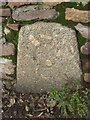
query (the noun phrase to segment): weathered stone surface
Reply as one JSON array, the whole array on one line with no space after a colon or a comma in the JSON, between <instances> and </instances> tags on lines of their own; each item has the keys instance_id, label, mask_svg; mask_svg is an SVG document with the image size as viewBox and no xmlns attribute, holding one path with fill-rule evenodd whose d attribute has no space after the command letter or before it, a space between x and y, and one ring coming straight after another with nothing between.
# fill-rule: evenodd
<instances>
[{"instance_id":1,"label":"weathered stone surface","mask_svg":"<svg viewBox=\"0 0 90 120\"><path fill-rule=\"evenodd\" d=\"M9 28L13 30L18 31L19 27L19 24L12 24L8 23L7 26Z\"/></svg>"},{"instance_id":2,"label":"weathered stone surface","mask_svg":"<svg viewBox=\"0 0 90 120\"><path fill-rule=\"evenodd\" d=\"M6 35L10 33L10 30L9 29L5 27L4 32Z\"/></svg>"},{"instance_id":3,"label":"weathered stone surface","mask_svg":"<svg viewBox=\"0 0 90 120\"><path fill-rule=\"evenodd\" d=\"M11 15L11 12L9 8L0 8L0 18L1 16L6 17Z\"/></svg>"},{"instance_id":4,"label":"weathered stone surface","mask_svg":"<svg viewBox=\"0 0 90 120\"><path fill-rule=\"evenodd\" d=\"M64 83L68 83L73 81L71 80L81 80L81 77L82 73L79 65L80 65L78 48L76 36L75 31L70 28L63 26L62 25L57 23L52 23L38 22L36 23L31 25L27 25L21 28L19 35L18 51L17 64L17 87L16 85L17 90L24 92L33 92L38 93L43 92L49 90L49 87L52 82L58 90L59 89L60 89L61 84Z\"/></svg>"},{"instance_id":5,"label":"weathered stone surface","mask_svg":"<svg viewBox=\"0 0 90 120\"><path fill-rule=\"evenodd\" d=\"M84 81L89 82L90 84L90 73L85 73L84 76Z\"/></svg>"},{"instance_id":6,"label":"weathered stone surface","mask_svg":"<svg viewBox=\"0 0 90 120\"><path fill-rule=\"evenodd\" d=\"M12 16L13 19L19 21L27 21L36 19L40 20L45 19L55 19L59 14L59 12L58 12L53 9L49 9L45 10L47 9L38 10L38 6L34 6L36 5L32 6L27 6L26 8L26 6L18 8L17 9L13 11Z\"/></svg>"},{"instance_id":7,"label":"weathered stone surface","mask_svg":"<svg viewBox=\"0 0 90 120\"><path fill-rule=\"evenodd\" d=\"M0 79L0 91L2 88L2 81Z\"/></svg>"},{"instance_id":8,"label":"weathered stone surface","mask_svg":"<svg viewBox=\"0 0 90 120\"><path fill-rule=\"evenodd\" d=\"M16 0L18 1L12 0L8 0L8 4L12 9L16 6L17 7L24 5L33 4L37 3L35 1L37 0L30 0L32 1L28 0L22 0L24 1Z\"/></svg>"},{"instance_id":9,"label":"weathered stone surface","mask_svg":"<svg viewBox=\"0 0 90 120\"><path fill-rule=\"evenodd\" d=\"M63 2L70 2L70 0L54 0L56 1L52 0L42 0L43 3L51 6L55 6Z\"/></svg>"},{"instance_id":10,"label":"weathered stone surface","mask_svg":"<svg viewBox=\"0 0 90 120\"><path fill-rule=\"evenodd\" d=\"M89 26L85 26L80 23L78 23L75 27L77 31L79 31L82 35L84 37L88 39L90 39L90 27Z\"/></svg>"},{"instance_id":11,"label":"weathered stone surface","mask_svg":"<svg viewBox=\"0 0 90 120\"><path fill-rule=\"evenodd\" d=\"M0 58L0 78L7 79L8 78L12 78L7 75L9 75L14 74L14 70L15 66L12 64L12 60L9 60L4 58Z\"/></svg>"},{"instance_id":12,"label":"weathered stone surface","mask_svg":"<svg viewBox=\"0 0 90 120\"><path fill-rule=\"evenodd\" d=\"M62 2L44 2L44 4L51 6L55 6L61 3Z\"/></svg>"},{"instance_id":13,"label":"weathered stone surface","mask_svg":"<svg viewBox=\"0 0 90 120\"><path fill-rule=\"evenodd\" d=\"M3 37L1 38L0 39L0 44L4 44L6 41L7 40Z\"/></svg>"},{"instance_id":14,"label":"weathered stone surface","mask_svg":"<svg viewBox=\"0 0 90 120\"><path fill-rule=\"evenodd\" d=\"M82 5L84 6L89 3L87 2L89 1L82 1Z\"/></svg>"},{"instance_id":15,"label":"weathered stone surface","mask_svg":"<svg viewBox=\"0 0 90 120\"><path fill-rule=\"evenodd\" d=\"M1 21L4 22L5 21L5 17L0 17Z\"/></svg>"},{"instance_id":16,"label":"weathered stone surface","mask_svg":"<svg viewBox=\"0 0 90 120\"><path fill-rule=\"evenodd\" d=\"M88 59L82 59L82 65L84 70L89 70L90 68L90 60Z\"/></svg>"},{"instance_id":17,"label":"weathered stone surface","mask_svg":"<svg viewBox=\"0 0 90 120\"><path fill-rule=\"evenodd\" d=\"M15 49L14 44L10 43L6 43L4 44L0 44L0 56L5 56L14 55L15 53Z\"/></svg>"},{"instance_id":18,"label":"weathered stone surface","mask_svg":"<svg viewBox=\"0 0 90 120\"><path fill-rule=\"evenodd\" d=\"M2 26L0 24L0 44L2 44L6 42L6 40L4 36L4 33L2 33Z\"/></svg>"},{"instance_id":19,"label":"weathered stone surface","mask_svg":"<svg viewBox=\"0 0 90 120\"><path fill-rule=\"evenodd\" d=\"M6 5L6 0L0 0L0 7Z\"/></svg>"},{"instance_id":20,"label":"weathered stone surface","mask_svg":"<svg viewBox=\"0 0 90 120\"><path fill-rule=\"evenodd\" d=\"M71 20L75 22L81 22L86 23L90 22L90 18L89 14L90 16L90 11L80 10L72 8L66 8L66 10L65 15L66 13L65 18L67 20Z\"/></svg>"},{"instance_id":21,"label":"weathered stone surface","mask_svg":"<svg viewBox=\"0 0 90 120\"><path fill-rule=\"evenodd\" d=\"M89 55L90 53L90 42L86 42L85 45L84 44L81 48L81 52L84 54Z\"/></svg>"}]
</instances>

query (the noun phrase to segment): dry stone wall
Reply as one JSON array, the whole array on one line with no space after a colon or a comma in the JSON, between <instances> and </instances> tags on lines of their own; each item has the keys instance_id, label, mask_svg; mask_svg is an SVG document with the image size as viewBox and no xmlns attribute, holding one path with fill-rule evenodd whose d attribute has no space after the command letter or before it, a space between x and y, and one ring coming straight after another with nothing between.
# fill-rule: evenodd
<instances>
[{"instance_id":1,"label":"dry stone wall","mask_svg":"<svg viewBox=\"0 0 90 120\"><path fill-rule=\"evenodd\" d=\"M90 55L90 45L89 26L85 23L90 23L90 17L89 15L90 11L88 10L80 10L78 7L80 3L77 3L77 10L76 8L72 8L66 7L66 8L64 12L65 21L66 19L68 24L70 20L71 21L75 23L74 28L72 28L66 27L69 25L61 25L63 22L57 24L55 21L56 20L62 15L62 11L60 14L60 11L56 10L55 7L63 4L63 2L69 2L69 0L62 0L58 2L54 2L51 0L49 1L43 0L41 4L36 1L30 2L27 0L23 2L18 1L16 2L8 0L7 2L3 1L1 6L1 3L0 6L0 21L2 18L2 26L0 23L0 28L2 27L3 34L0 37L0 69L2 76L1 78L6 79L12 79L14 78L10 75L16 74L15 72L15 68L17 69L17 77L18 83L17 87L18 89L24 87L24 90L32 92L38 91L44 91L48 90L48 89L50 82L54 82L57 88L59 88L63 80L65 83L70 82L68 78L72 78L72 80L76 80L74 79L80 80L82 75L82 70L87 69L87 70L88 72L89 66L90 60L86 58L81 60L80 61L76 32L83 36L83 38L87 39L87 41L81 46L80 51L83 55ZM83 77L86 82L90 82L89 76L89 72L85 73L83 70L84 74ZM8 60L7 58L16 56L16 52L18 57L17 59L17 63L13 63L13 59ZM88 4L88 2L82 2L83 7L84 6ZM39 21L46 21L44 22L40 22L39 24ZM19 35L19 40L18 37L18 33ZM33 88L36 87L36 90ZM26 86L28 86L27 88L26 90ZM22 26L27 25L24 27ZM77 74L77 76L74 75ZM54 23L51 22L53 21ZM46 23L49 22L48 24ZM3 63L1 62L4 61Z\"/></svg>"}]
</instances>

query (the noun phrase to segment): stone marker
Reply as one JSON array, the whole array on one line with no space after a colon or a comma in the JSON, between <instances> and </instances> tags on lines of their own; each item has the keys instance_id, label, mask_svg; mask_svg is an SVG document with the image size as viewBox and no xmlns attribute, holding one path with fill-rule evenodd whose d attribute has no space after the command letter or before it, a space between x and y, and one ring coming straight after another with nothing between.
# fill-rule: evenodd
<instances>
[{"instance_id":1,"label":"stone marker","mask_svg":"<svg viewBox=\"0 0 90 120\"><path fill-rule=\"evenodd\" d=\"M80 48L81 52L82 53L86 55L90 55L90 42L86 42L85 45L84 45Z\"/></svg>"},{"instance_id":2,"label":"stone marker","mask_svg":"<svg viewBox=\"0 0 90 120\"><path fill-rule=\"evenodd\" d=\"M59 90L62 83L68 83L76 80L80 81L81 79L82 72L80 66L80 61L78 47L75 31L70 28L63 26L62 25L57 23L52 23L38 22L31 25L27 25L21 28L20 30L19 37L17 63L17 84L16 89L21 92L25 92L40 93L46 91L48 91L51 83Z\"/></svg>"},{"instance_id":3,"label":"stone marker","mask_svg":"<svg viewBox=\"0 0 90 120\"><path fill-rule=\"evenodd\" d=\"M90 18L89 14L90 16L90 11L80 10L72 8L66 8L66 10L65 15L66 13L65 18L67 20L71 20L75 22L81 22L86 23L90 22Z\"/></svg>"},{"instance_id":4,"label":"stone marker","mask_svg":"<svg viewBox=\"0 0 90 120\"><path fill-rule=\"evenodd\" d=\"M88 39L90 39L90 27L89 26L85 26L80 23L78 23L75 27L77 31L79 31L82 35L84 37Z\"/></svg>"},{"instance_id":5,"label":"stone marker","mask_svg":"<svg viewBox=\"0 0 90 120\"><path fill-rule=\"evenodd\" d=\"M42 10L38 10L38 6L34 5L32 6L25 6L18 8L17 9L13 11L12 16L13 19L19 21L26 21L38 19L38 20L49 19L53 19L57 18L57 17L59 14L60 13L54 10L56 9L46 9L46 6L44 10L44 7Z\"/></svg>"},{"instance_id":6,"label":"stone marker","mask_svg":"<svg viewBox=\"0 0 90 120\"><path fill-rule=\"evenodd\" d=\"M10 80L11 77L7 76L13 74L14 74L14 70L15 66L12 64L12 60L7 59L3 58L0 58L0 78L6 79L9 78Z\"/></svg>"},{"instance_id":7,"label":"stone marker","mask_svg":"<svg viewBox=\"0 0 90 120\"><path fill-rule=\"evenodd\" d=\"M0 17L3 16L1 17L6 17L11 15L11 12L9 8L0 8Z\"/></svg>"},{"instance_id":8,"label":"stone marker","mask_svg":"<svg viewBox=\"0 0 90 120\"><path fill-rule=\"evenodd\" d=\"M6 43L4 44L0 44L0 56L4 56L15 55L15 48L14 44L10 43Z\"/></svg>"}]
</instances>

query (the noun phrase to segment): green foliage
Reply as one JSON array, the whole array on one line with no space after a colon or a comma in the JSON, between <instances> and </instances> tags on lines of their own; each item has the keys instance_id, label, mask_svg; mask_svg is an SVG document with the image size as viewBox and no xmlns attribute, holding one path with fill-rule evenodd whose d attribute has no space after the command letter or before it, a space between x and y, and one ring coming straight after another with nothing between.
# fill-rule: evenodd
<instances>
[{"instance_id":1,"label":"green foliage","mask_svg":"<svg viewBox=\"0 0 90 120\"><path fill-rule=\"evenodd\" d=\"M62 86L60 91L57 91L52 84L50 87L50 92L48 92L48 95L47 102L51 103L50 104L51 108L52 107L54 102L54 105L56 102L56 106L60 111L60 115L63 117L68 117L69 114L72 114L73 116L77 115L79 117L84 117L86 114L87 116L88 110L87 104L89 103L89 94L90 90L86 88L83 88L83 86L74 83L74 84L70 86L66 85L66 86L64 85ZM48 102L50 101L52 102Z\"/></svg>"},{"instance_id":2,"label":"green foliage","mask_svg":"<svg viewBox=\"0 0 90 120\"><path fill-rule=\"evenodd\" d=\"M87 39L83 37L79 32L78 35L78 41L79 51L81 47L82 46L86 43ZM80 53L80 57L83 58L88 58L88 56L81 53L81 50Z\"/></svg>"},{"instance_id":3,"label":"green foliage","mask_svg":"<svg viewBox=\"0 0 90 120\"><path fill-rule=\"evenodd\" d=\"M70 104L74 112L72 113L74 114L77 113L75 114L79 113L77 114L81 117L85 116L88 111L85 101L85 100L78 92L74 92L76 93L72 93L74 94L72 95L70 100ZM72 111L71 110L71 112L72 112Z\"/></svg>"},{"instance_id":4,"label":"green foliage","mask_svg":"<svg viewBox=\"0 0 90 120\"><path fill-rule=\"evenodd\" d=\"M6 35L6 38L8 42L12 42L15 46L17 49L18 39L18 34L20 34L16 31L10 30L10 33Z\"/></svg>"},{"instance_id":5,"label":"green foliage","mask_svg":"<svg viewBox=\"0 0 90 120\"><path fill-rule=\"evenodd\" d=\"M4 33L4 30L7 24L7 21L6 18L4 22L2 22L2 33Z\"/></svg>"},{"instance_id":6,"label":"green foliage","mask_svg":"<svg viewBox=\"0 0 90 120\"><path fill-rule=\"evenodd\" d=\"M27 103L25 106L25 109L28 113L29 111L29 107Z\"/></svg>"}]
</instances>

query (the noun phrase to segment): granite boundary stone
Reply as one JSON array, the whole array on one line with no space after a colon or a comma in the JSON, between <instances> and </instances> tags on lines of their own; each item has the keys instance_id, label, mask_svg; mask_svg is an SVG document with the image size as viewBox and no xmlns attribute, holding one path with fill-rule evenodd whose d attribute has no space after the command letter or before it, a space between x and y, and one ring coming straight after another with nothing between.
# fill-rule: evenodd
<instances>
[{"instance_id":1,"label":"granite boundary stone","mask_svg":"<svg viewBox=\"0 0 90 120\"><path fill-rule=\"evenodd\" d=\"M55 85L55 87L59 90L62 83L66 84L76 80L80 81L82 78L82 71L80 66L80 62L78 46L76 35L75 31L70 28L67 27L57 23L52 23L38 22L31 25L27 25L21 28L19 34L18 52L17 61L17 83L16 87L17 91L24 92L40 93L48 91L51 83Z\"/></svg>"}]
</instances>

